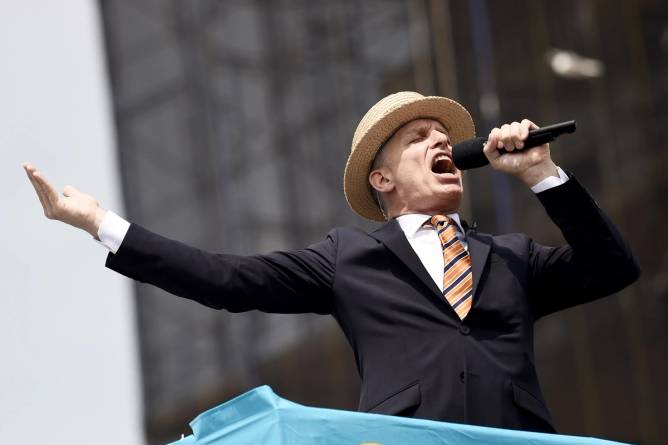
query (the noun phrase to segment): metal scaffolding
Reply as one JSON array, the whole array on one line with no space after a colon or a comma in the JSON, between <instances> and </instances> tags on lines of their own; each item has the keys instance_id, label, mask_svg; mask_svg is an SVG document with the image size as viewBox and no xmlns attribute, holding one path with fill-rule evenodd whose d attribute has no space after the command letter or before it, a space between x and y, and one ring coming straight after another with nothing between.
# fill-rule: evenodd
<instances>
[{"instance_id":1,"label":"metal scaffolding","mask_svg":"<svg viewBox=\"0 0 668 445\"><path fill-rule=\"evenodd\" d=\"M440 83L455 83L450 63L433 64L431 9L446 17L442 2L366 1L315 2L306 0L264 1L101 1L114 97L121 171L128 218L162 234L205 249L243 254L305 246L320 239L334 226L360 223L348 209L342 193L342 174L356 122L379 97L395 89L419 89L430 95ZM339 387L320 393L324 405L355 409L358 385L352 361L334 321L324 317L218 313L169 296L152 287L136 285L143 372L146 422L149 439L158 441L173 432L175 421L183 422L209 404L261 383L262 365L306 342L321 342L326 337L334 337L334 351L298 355L305 373L325 366L345 372L331 377ZM303 390L296 388L290 398L309 401L306 382Z\"/></svg>"},{"instance_id":2,"label":"metal scaffolding","mask_svg":"<svg viewBox=\"0 0 668 445\"><path fill-rule=\"evenodd\" d=\"M652 236L634 224L655 229L666 226L667 212L637 202L659 202L666 187L666 157L661 136L668 109L667 7L651 2L615 0L615 8L596 0L559 2L402 0L223 0L101 0L127 218L164 235L207 250L244 254L303 247L322 238L333 227L351 224L371 229L349 211L342 192L342 174L356 124L369 107L385 94L403 89L450 96L468 106L482 136L490 130L490 106L503 122L529 116L542 124L574 118L579 121L578 137L559 144L554 157L579 175L636 246ZM136 288L147 438L153 444L175 439L195 413L264 382L293 401L354 410L359 393L352 355L334 321L328 317L216 312L139 283ZM655 290L638 286L602 303L567 312L543 321L536 334L543 387L558 424L574 434L603 434L629 441L661 443L651 387L667 388L651 372L664 341L647 345L645 340L660 327L668 286L659 277L667 256L639 250ZM524 230L547 244L562 241L532 196L515 183L506 184L508 200L496 207L489 173L467 173L464 217L474 216L483 231ZM552 48L565 48L596 56L615 69L598 81L576 81L555 77L544 58ZM606 366L631 375L637 392L618 396L642 412L630 427L603 397L614 385L598 378ZM627 346L623 355L638 366L595 356L602 332L617 331ZM472 28L485 35L485 45L495 56L484 64L488 81L495 82L497 103L484 102L486 83L480 81L480 35L474 37ZM652 303L662 309L651 314L627 298L655 292ZM576 364L572 395L560 390L569 361ZM639 154L630 159L623 156L631 144ZM608 128L625 128L610 140ZM475 14L484 7L489 24Z\"/></svg>"}]
</instances>

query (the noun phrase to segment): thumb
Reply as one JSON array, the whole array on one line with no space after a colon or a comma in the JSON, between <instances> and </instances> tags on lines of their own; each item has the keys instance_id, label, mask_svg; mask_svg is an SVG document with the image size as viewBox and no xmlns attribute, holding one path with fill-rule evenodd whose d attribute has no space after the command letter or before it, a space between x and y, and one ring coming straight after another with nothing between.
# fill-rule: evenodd
<instances>
[{"instance_id":1,"label":"thumb","mask_svg":"<svg viewBox=\"0 0 668 445\"><path fill-rule=\"evenodd\" d=\"M64 188L63 193L64 196L69 197L73 196L74 195L80 194L80 192L74 187L70 185L66 185Z\"/></svg>"}]
</instances>

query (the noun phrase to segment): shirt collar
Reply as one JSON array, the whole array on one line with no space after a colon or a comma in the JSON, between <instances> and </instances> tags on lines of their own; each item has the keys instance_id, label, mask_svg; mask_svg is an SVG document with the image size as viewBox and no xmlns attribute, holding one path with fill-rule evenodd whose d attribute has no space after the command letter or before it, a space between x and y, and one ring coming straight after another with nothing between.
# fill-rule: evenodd
<instances>
[{"instance_id":1,"label":"shirt collar","mask_svg":"<svg viewBox=\"0 0 668 445\"><path fill-rule=\"evenodd\" d=\"M396 218L402 230L408 238L414 237L418 231L422 228L425 222L432 217L432 215L424 214L405 214ZM446 214L455 221L462 234L466 234L461 223L458 213Z\"/></svg>"}]
</instances>

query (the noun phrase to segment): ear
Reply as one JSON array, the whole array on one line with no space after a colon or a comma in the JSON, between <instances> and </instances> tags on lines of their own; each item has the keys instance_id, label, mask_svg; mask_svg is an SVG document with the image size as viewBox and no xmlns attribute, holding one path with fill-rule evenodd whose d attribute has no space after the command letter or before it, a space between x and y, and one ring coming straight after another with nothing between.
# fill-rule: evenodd
<instances>
[{"instance_id":1,"label":"ear","mask_svg":"<svg viewBox=\"0 0 668 445\"><path fill-rule=\"evenodd\" d=\"M386 193L391 192L394 188L394 184L391 179L389 170L385 167L381 167L374 170L369 173L369 182L374 189L381 193Z\"/></svg>"}]
</instances>

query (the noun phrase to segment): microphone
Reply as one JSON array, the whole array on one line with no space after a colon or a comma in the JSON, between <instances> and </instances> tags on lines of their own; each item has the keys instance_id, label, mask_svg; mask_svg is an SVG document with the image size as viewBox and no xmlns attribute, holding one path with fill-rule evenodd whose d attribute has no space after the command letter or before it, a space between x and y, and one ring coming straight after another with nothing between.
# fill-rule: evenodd
<instances>
[{"instance_id":1,"label":"microphone","mask_svg":"<svg viewBox=\"0 0 668 445\"><path fill-rule=\"evenodd\" d=\"M466 170L481 167L490 163L482 150L487 141L486 138L478 137L457 143L453 147L452 151L453 161L456 167L460 170ZM575 120L572 120L543 127L529 131L527 138L525 139L523 150L542 145L555 139L562 134L575 132L576 128L576 124ZM506 149L500 149L499 152L503 153L507 153Z\"/></svg>"}]
</instances>

